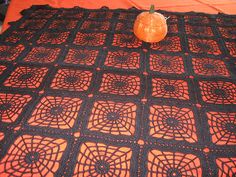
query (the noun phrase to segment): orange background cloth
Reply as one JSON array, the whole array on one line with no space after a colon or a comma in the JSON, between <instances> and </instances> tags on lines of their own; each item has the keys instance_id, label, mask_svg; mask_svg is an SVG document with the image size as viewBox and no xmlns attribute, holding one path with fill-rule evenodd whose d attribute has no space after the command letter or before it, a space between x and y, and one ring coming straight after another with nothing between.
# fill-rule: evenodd
<instances>
[{"instance_id":1,"label":"orange background cloth","mask_svg":"<svg viewBox=\"0 0 236 177\"><path fill-rule=\"evenodd\" d=\"M43 5L48 4L53 7L63 7L70 8L75 6L79 6L85 8L99 8L103 6L106 6L113 9L118 8L123 8L127 9L133 6L139 9L149 9L150 4L154 4L157 10L158 9L173 11L183 12L192 11L210 13L214 14L219 12L229 14L236 14L236 0L113 0L115 1L109 0L101 0L97 1L91 0L22 0L11 0L5 20L3 25L2 32L9 27L8 22L15 21L21 17L20 13L21 11L30 7L33 5Z\"/></svg>"}]
</instances>

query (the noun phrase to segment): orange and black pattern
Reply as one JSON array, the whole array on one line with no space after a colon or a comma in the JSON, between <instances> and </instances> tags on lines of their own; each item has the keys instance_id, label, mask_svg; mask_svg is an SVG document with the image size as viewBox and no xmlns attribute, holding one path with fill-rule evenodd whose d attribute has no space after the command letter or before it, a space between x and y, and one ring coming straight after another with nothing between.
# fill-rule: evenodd
<instances>
[{"instance_id":1,"label":"orange and black pattern","mask_svg":"<svg viewBox=\"0 0 236 177\"><path fill-rule=\"evenodd\" d=\"M14 23L0 38L0 177L41 177L63 176L74 177L200 177L232 177L236 175L236 35L236 17L222 14L212 15L197 13L174 13L161 11L168 19L168 35L162 42L149 44L141 41L133 35L133 23L136 17L141 11L134 8L127 10L111 10L105 7L91 10L75 7L71 9L58 9L47 6L33 6L22 12L23 17Z\"/></svg>"},{"instance_id":2,"label":"orange and black pattern","mask_svg":"<svg viewBox=\"0 0 236 177\"><path fill-rule=\"evenodd\" d=\"M41 47L34 47L36 48L32 48L32 49L28 54L25 58L24 56L24 61L32 63L34 62L43 63L49 63L53 62L57 59L59 54L61 50L60 48L54 48L56 49Z\"/></svg>"}]
</instances>

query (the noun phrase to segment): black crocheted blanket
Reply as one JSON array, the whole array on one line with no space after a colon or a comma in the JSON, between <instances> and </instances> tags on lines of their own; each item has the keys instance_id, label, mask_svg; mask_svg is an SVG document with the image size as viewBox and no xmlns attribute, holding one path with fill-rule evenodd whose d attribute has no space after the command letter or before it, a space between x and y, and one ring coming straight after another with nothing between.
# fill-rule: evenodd
<instances>
[{"instance_id":1,"label":"black crocheted blanket","mask_svg":"<svg viewBox=\"0 0 236 177\"><path fill-rule=\"evenodd\" d=\"M23 17L12 25L0 38L0 176L98 176L102 177L147 176L234 176L236 172L236 99L236 17L222 14L214 15L199 13L173 13L159 10L168 18L168 35L162 42L149 44L145 43L136 38L132 31L134 20L141 11L134 8L126 10L121 9L113 10L106 8L89 10L77 7L70 9L57 9L46 6L34 6L22 12Z\"/></svg>"}]
</instances>

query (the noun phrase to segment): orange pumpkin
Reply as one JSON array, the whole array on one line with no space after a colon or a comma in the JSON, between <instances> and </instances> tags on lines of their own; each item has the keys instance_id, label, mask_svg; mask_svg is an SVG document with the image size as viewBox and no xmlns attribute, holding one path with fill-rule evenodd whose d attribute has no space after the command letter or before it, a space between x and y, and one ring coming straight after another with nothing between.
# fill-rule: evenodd
<instances>
[{"instance_id":1,"label":"orange pumpkin","mask_svg":"<svg viewBox=\"0 0 236 177\"><path fill-rule=\"evenodd\" d=\"M167 26L166 19L162 14L155 12L154 7L152 4L150 10L146 12L142 12L142 13L138 15L135 21L133 31L134 29L134 34L141 40L152 43L153 42L158 42L162 40L166 36L167 32Z\"/></svg>"}]
</instances>

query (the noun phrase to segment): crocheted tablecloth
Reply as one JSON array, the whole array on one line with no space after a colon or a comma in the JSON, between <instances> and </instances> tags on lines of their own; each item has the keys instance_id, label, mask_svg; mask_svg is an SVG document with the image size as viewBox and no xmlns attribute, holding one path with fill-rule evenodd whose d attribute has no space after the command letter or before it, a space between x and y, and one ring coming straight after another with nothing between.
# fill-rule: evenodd
<instances>
[{"instance_id":1,"label":"crocheted tablecloth","mask_svg":"<svg viewBox=\"0 0 236 177\"><path fill-rule=\"evenodd\" d=\"M103 8L94 10L89 10L77 7L70 9L55 9L48 6L33 6L22 12L23 16L20 20L11 24L11 28L1 36L0 49L0 176L110 176L228 176L234 176L236 172L236 91L235 69L236 55L236 17L222 14L212 15L197 13L175 13L160 11L168 18L168 35L162 42L149 44L145 43L136 38L132 31L134 19L141 12L133 8L128 10Z\"/></svg>"}]
</instances>

